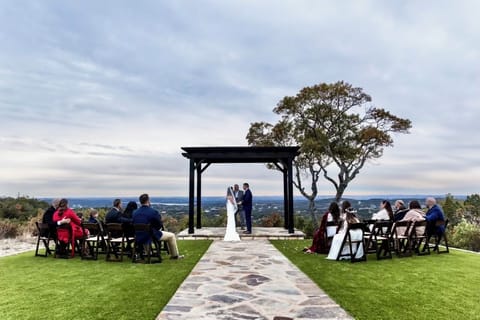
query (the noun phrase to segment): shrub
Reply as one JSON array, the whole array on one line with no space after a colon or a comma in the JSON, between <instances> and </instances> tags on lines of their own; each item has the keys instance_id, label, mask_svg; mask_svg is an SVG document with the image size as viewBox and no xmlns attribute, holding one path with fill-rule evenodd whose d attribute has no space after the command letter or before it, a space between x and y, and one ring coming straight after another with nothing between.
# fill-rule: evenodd
<instances>
[{"instance_id":1,"label":"shrub","mask_svg":"<svg viewBox=\"0 0 480 320\"><path fill-rule=\"evenodd\" d=\"M283 227L284 225L283 219L279 213L272 213L272 214L268 216L264 216L261 221L261 226L264 227Z\"/></svg>"},{"instance_id":2,"label":"shrub","mask_svg":"<svg viewBox=\"0 0 480 320\"><path fill-rule=\"evenodd\" d=\"M480 251L480 227L471 223L467 222L466 220L462 220L459 224L455 226L450 236L450 243L452 246L468 250L476 251Z\"/></svg>"},{"instance_id":3,"label":"shrub","mask_svg":"<svg viewBox=\"0 0 480 320\"><path fill-rule=\"evenodd\" d=\"M19 233L20 225L17 223L12 221L6 220L0 220L0 239L7 238L16 238Z\"/></svg>"}]
</instances>

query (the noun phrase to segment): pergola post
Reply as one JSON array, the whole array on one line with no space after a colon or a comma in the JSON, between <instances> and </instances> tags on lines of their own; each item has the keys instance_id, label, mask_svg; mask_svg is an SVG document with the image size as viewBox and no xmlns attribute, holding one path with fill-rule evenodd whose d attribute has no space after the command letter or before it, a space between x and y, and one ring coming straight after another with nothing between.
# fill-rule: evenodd
<instances>
[{"instance_id":1,"label":"pergola post","mask_svg":"<svg viewBox=\"0 0 480 320\"><path fill-rule=\"evenodd\" d=\"M289 216L288 211L289 205L288 207L289 202L288 193L289 195L288 182L288 176L287 167L285 162L283 162L283 170L282 168L283 178L284 206L284 228L288 230L289 222Z\"/></svg>"},{"instance_id":2,"label":"pergola post","mask_svg":"<svg viewBox=\"0 0 480 320\"><path fill-rule=\"evenodd\" d=\"M195 169L194 160L190 158L189 173L189 228L188 233L193 235L194 231L194 183L195 177L194 173Z\"/></svg>"},{"instance_id":3,"label":"pergola post","mask_svg":"<svg viewBox=\"0 0 480 320\"><path fill-rule=\"evenodd\" d=\"M287 162L288 182L288 232L290 233L294 233L294 228L293 209L294 211L293 204L293 170L292 165L293 159L289 158Z\"/></svg>"},{"instance_id":4,"label":"pergola post","mask_svg":"<svg viewBox=\"0 0 480 320\"><path fill-rule=\"evenodd\" d=\"M201 230L202 226L201 219L202 221L201 212L201 207L202 209L201 200L201 188L202 184L201 180L202 174L202 162L200 161L196 163L197 181L197 208L196 213L197 217L196 222L196 227Z\"/></svg>"}]
</instances>

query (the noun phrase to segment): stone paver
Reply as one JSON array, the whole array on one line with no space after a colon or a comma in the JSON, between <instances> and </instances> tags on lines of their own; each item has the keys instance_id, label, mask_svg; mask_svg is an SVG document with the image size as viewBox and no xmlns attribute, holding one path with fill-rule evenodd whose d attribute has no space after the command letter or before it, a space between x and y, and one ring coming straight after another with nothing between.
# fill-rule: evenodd
<instances>
[{"instance_id":1,"label":"stone paver","mask_svg":"<svg viewBox=\"0 0 480 320\"><path fill-rule=\"evenodd\" d=\"M255 240L236 242L225 242L217 240L213 242L209 249L177 291L162 312L158 315L157 320L174 319L219 320L236 319L259 320L271 320L275 317L282 317L294 319L353 319L332 300L314 283L266 240Z\"/></svg>"}]
</instances>

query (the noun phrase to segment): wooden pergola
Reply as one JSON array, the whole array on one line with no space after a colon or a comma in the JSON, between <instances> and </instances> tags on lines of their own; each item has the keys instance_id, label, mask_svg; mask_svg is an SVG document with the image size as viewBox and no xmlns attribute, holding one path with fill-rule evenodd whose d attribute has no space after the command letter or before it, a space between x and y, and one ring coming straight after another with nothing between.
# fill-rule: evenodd
<instances>
[{"instance_id":1,"label":"wooden pergola","mask_svg":"<svg viewBox=\"0 0 480 320\"><path fill-rule=\"evenodd\" d=\"M202 228L201 217L201 185L202 173L213 163L272 163L283 173L284 195L284 227L290 233L294 233L293 204L293 172L292 163L294 159L299 153L299 147L181 147L185 152L181 154L189 160L189 234L194 234L194 211L195 189L195 171L197 179L197 194L196 198L197 202L197 217L196 226L198 229Z\"/></svg>"}]
</instances>

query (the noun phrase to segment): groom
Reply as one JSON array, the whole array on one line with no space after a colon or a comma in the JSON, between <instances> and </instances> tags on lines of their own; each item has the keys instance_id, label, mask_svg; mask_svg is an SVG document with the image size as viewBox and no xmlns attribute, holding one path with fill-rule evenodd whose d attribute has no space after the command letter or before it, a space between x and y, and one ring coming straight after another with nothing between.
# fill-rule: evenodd
<instances>
[{"instance_id":1,"label":"groom","mask_svg":"<svg viewBox=\"0 0 480 320\"><path fill-rule=\"evenodd\" d=\"M249 184L244 182L243 186L244 194L242 203L245 214L245 217L247 230L242 233L247 234L251 234L252 232L252 219L251 215L252 209L252 194L249 188Z\"/></svg>"}]
</instances>

